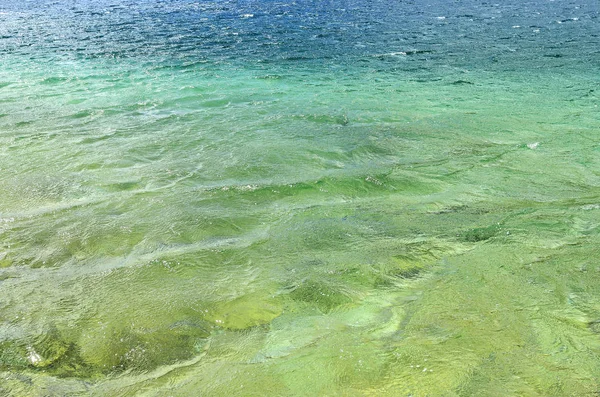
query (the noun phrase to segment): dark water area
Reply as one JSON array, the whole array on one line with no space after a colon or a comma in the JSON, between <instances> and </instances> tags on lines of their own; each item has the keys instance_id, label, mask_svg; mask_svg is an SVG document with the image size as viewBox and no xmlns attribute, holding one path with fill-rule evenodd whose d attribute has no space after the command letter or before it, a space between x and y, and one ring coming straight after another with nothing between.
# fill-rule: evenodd
<instances>
[{"instance_id":1,"label":"dark water area","mask_svg":"<svg viewBox=\"0 0 600 397\"><path fill-rule=\"evenodd\" d=\"M3 2L0 18L0 54L40 60L78 58L133 58L140 62L182 65L199 62L258 67L303 67L307 65L336 68L348 66L387 71L441 68L463 68L502 71L522 69L573 68L580 70L598 69L599 5L592 1L459 2L361 1L177 1L85 1L77 2L51 1ZM406 56L406 61L398 62L398 56Z\"/></svg>"}]
</instances>

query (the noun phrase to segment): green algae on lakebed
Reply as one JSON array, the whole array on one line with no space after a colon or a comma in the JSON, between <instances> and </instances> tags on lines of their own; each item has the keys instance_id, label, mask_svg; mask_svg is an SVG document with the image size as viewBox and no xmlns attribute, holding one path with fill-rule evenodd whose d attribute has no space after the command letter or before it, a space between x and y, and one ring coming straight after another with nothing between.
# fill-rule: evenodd
<instances>
[{"instance_id":1,"label":"green algae on lakebed","mask_svg":"<svg viewBox=\"0 0 600 397\"><path fill-rule=\"evenodd\" d=\"M0 5L0 257L0 394L10 396L314 395L383 396L586 396L600 391L600 179L598 89L594 11L584 3L558 10L540 2L467 5L450 9L443 1L422 13L397 2L351 2L343 9L329 9L319 2L143 2L122 7L102 1L69 5L60 0L38 8L29 3ZM102 34L82 37L83 27ZM527 6L540 10L530 22ZM35 30L18 35L24 24Z\"/></svg>"},{"instance_id":2,"label":"green algae on lakebed","mask_svg":"<svg viewBox=\"0 0 600 397\"><path fill-rule=\"evenodd\" d=\"M162 173L139 174L148 181L131 189L95 191L93 180L151 171L160 165L149 163L147 171L130 168L95 168L73 173L73 178L89 180L74 190L66 184L59 195L19 193L33 211L3 192L13 209L3 216L2 320L4 325L0 363L5 381L1 389L14 396L52 389L64 394L135 395L142 389L158 395L171 389L181 396L201 390L211 396L238 393L257 395L267 388L272 395L321 395L331 393L387 395L498 395L506 392L529 395L582 395L597 389L600 305L595 281L600 275L597 253L600 213L588 137L593 131L582 125L567 143L580 151L565 150L562 125L544 128L547 137L534 149L521 145L541 138L497 135L505 123L493 120L498 107L491 107L477 118L490 120L486 130L459 109L448 115L435 115L427 123L364 125L378 140L366 142L365 152L319 151L316 165L332 161L326 177L315 178L288 169L266 181L202 185L200 171L181 171L162 181ZM332 125L332 138L347 146L353 126L342 134ZM440 147L435 132L443 127L455 140ZM170 157L171 167L189 165ZM531 112L529 130L538 122ZM464 133L475 128L480 137ZM16 183L7 176L2 183Z\"/></svg>"}]
</instances>

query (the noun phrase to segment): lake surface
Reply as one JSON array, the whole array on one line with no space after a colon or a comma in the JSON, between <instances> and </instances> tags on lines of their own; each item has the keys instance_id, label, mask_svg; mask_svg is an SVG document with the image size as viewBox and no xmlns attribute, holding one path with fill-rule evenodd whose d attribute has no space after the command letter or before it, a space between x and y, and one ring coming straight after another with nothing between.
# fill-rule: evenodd
<instances>
[{"instance_id":1,"label":"lake surface","mask_svg":"<svg viewBox=\"0 0 600 397\"><path fill-rule=\"evenodd\" d=\"M0 395L15 396L596 396L600 391L600 9L594 0L476 2L364 0L332 1L55 0L5 1L0 2Z\"/></svg>"}]
</instances>

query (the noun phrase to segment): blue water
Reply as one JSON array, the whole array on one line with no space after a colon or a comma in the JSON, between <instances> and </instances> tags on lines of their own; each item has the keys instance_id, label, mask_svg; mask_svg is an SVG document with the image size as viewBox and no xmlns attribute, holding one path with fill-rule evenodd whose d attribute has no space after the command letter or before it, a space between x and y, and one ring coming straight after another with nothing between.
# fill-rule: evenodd
<instances>
[{"instance_id":1,"label":"blue water","mask_svg":"<svg viewBox=\"0 0 600 397\"><path fill-rule=\"evenodd\" d=\"M200 1L162 1L128 2L82 1L75 4L59 1L5 1L2 5L2 57L17 61L61 61L77 59L133 59L155 65L186 66L201 64L287 70L302 67L364 69L374 72L440 72L439 68L462 68L502 72L509 71L564 68L581 71L597 66L598 4L588 1L469 2L453 3L436 1L399 3L394 1L352 2ZM408 57L403 62L393 57L405 52Z\"/></svg>"},{"instance_id":2,"label":"blue water","mask_svg":"<svg viewBox=\"0 0 600 397\"><path fill-rule=\"evenodd\" d=\"M123 396L203 395L588 396L600 391L600 266L596 261L600 239L600 167L598 139L600 77L600 8L596 1L457 2L339 1L17 1L0 2L0 394L9 396L74 395Z\"/></svg>"}]
</instances>

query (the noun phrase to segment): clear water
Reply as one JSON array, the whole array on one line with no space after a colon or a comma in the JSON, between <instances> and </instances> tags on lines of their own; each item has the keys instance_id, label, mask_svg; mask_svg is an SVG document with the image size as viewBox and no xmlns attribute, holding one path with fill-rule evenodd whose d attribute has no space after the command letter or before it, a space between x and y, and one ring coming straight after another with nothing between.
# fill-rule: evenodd
<instances>
[{"instance_id":1,"label":"clear water","mask_svg":"<svg viewBox=\"0 0 600 397\"><path fill-rule=\"evenodd\" d=\"M368 1L127 1L5 0L0 3L0 394L10 396L232 396L339 396L585 396L600 393L600 112L600 13L597 1L576 1L428 2Z\"/></svg>"}]
</instances>

